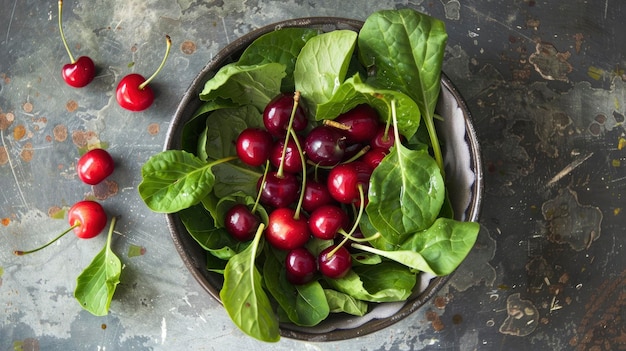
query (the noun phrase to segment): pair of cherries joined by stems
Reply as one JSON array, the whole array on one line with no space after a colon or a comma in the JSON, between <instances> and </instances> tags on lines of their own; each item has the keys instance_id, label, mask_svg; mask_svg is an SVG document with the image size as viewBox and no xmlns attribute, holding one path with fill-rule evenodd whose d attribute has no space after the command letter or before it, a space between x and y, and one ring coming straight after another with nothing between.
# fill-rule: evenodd
<instances>
[{"instance_id":1,"label":"pair of cherries joined by stems","mask_svg":"<svg viewBox=\"0 0 626 351\"><path fill-rule=\"evenodd\" d=\"M89 200L83 200L74 204L68 211L68 220L70 227L52 240L37 248L27 251L15 250L14 254L20 256L36 252L41 250L55 242L66 234L73 230L77 237L83 239L89 239L97 236L104 228L108 220L107 214L101 204L95 201ZM104 149L92 149L83 155L78 161L76 167L79 178L85 183L91 185L96 185L113 173L114 169L114 161L110 154Z\"/></svg>"},{"instance_id":2,"label":"pair of cherries joined by stems","mask_svg":"<svg viewBox=\"0 0 626 351\"><path fill-rule=\"evenodd\" d=\"M116 89L116 100L121 107L131 111L141 111L147 109L154 102L154 93L152 89L148 84L156 77L163 67L169 55L171 44L171 38L166 34L166 52L161 63L155 72L147 79L141 75L136 73L132 73L127 75L121 79ZM70 50L63 31L62 22L63 0L58 0L58 7L59 16L58 22L61 38L70 59L70 63L66 64L62 67L62 77L67 84L73 87L80 88L86 86L95 78L96 70L93 60L88 56L81 56L76 60Z\"/></svg>"},{"instance_id":3,"label":"pair of cherries joined by stems","mask_svg":"<svg viewBox=\"0 0 626 351\"><path fill-rule=\"evenodd\" d=\"M268 222L264 232L266 241L274 247L287 252L285 261L286 277L293 284L303 284L312 280L318 272L329 278L341 278L347 274L352 265L351 252L345 247L351 242L368 241L359 230L358 223L368 199L366 195L371 174L395 143L394 134L390 133L389 126L381 123L377 112L369 105L360 105L330 121L307 130L306 112L299 104L300 95L296 92L293 97L288 94L279 95L266 106L263 116L264 128L251 127L242 131L236 141L236 152L241 162L254 167L265 165L265 170L257 185L257 202L269 207ZM235 204L225 215L225 230L238 240L247 241L253 237L261 220L255 214L257 203L250 210L245 204ZM334 242L315 257L305 246L311 237ZM349 208L357 209L350 229ZM313 172L307 172L307 166L313 166ZM307 177L307 173L314 176L312 180Z\"/></svg>"}]
</instances>

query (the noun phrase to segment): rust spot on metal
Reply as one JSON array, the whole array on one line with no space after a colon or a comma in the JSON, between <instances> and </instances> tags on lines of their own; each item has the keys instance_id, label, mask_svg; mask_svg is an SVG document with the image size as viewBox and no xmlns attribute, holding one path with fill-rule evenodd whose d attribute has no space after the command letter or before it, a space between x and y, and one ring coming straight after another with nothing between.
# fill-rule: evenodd
<instances>
[{"instance_id":1,"label":"rust spot on metal","mask_svg":"<svg viewBox=\"0 0 626 351\"><path fill-rule=\"evenodd\" d=\"M23 104L22 107L25 113L31 113L33 111L34 107L32 103L28 102L27 102Z\"/></svg>"},{"instance_id":2,"label":"rust spot on metal","mask_svg":"<svg viewBox=\"0 0 626 351\"><path fill-rule=\"evenodd\" d=\"M26 134L26 129L24 125L20 124L15 127L13 131L13 136L16 141L18 141L24 138Z\"/></svg>"},{"instance_id":3,"label":"rust spot on metal","mask_svg":"<svg viewBox=\"0 0 626 351\"><path fill-rule=\"evenodd\" d=\"M4 146L0 146L0 165L4 165L8 163L8 153L5 147Z\"/></svg>"},{"instance_id":4,"label":"rust spot on metal","mask_svg":"<svg viewBox=\"0 0 626 351\"><path fill-rule=\"evenodd\" d=\"M160 129L160 125L157 123L151 123L150 125L149 123L147 130L150 135L155 135L159 133Z\"/></svg>"},{"instance_id":5,"label":"rust spot on metal","mask_svg":"<svg viewBox=\"0 0 626 351\"><path fill-rule=\"evenodd\" d=\"M79 105L78 104L75 100L69 100L66 104L66 108L69 112L73 112L77 109Z\"/></svg>"},{"instance_id":6,"label":"rust spot on metal","mask_svg":"<svg viewBox=\"0 0 626 351\"><path fill-rule=\"evenodd\" d=\"M193 54L196 50L197 49L196 45L193 41L185 40L181 45L181 51L185 54L189 55Z\"/></svg>"},{"instance_id":7,"label":"rust spot on metal","mask_svg":"<svg viewBox=\"0 0 626 351\"><path fill-rule=\"evenodd\" d=\"M114 181L108 179L98 184L93 186L93 192L96 199L100 200L104 200L113 196L117 194L119 190L118 184Z\"/></svg>"},{"instance_id":8,"label":"rust spot on metal","mask_svg":"<svg viewBox=\"0 0 626 351\"><path fill-rule=\"evenodd\" d=\"M66 126L64 125L58 125L53 128L53 130L54 140L58 142L63 142L67 139L68 135L68 130Z\"/></svg>"},{"instance_id":9,"label":"rust spot on metal","mask_svg":"<svg viewBox=\"0 0 626 351\"><path fill-rule=\"evenodd\" d=\"M28 142L24 145L24 146L21 153L20 152L20 156L24 161L29 162L32 160L34 153L34 149L32 143Z\"/></svg>"},{"instance_id":10,"label":"rust spot on metal","mask_svg":"<svg viewBox=\"0 0 626 351\"><path fill-rule=\"evenodd\" d=\"M529 58L529 62L533 65L535 69L544 79L551 80L568 81L567 74L571 73L573 69L572 65L567 61L571 55L569 52L559 52L552 44L540 42L536 46L536 50Z\"/></svg>"}]
</instances>

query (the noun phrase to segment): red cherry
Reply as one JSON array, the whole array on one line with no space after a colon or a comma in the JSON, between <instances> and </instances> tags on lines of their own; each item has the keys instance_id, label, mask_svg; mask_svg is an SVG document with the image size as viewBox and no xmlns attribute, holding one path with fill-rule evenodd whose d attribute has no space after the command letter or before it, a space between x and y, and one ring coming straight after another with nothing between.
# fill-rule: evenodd
<instances>
[{"instance_id":1,"label":"red cherry","mask_svg":"<svg viewBox=\"0 0 626 351\"><path fill-rule=\"evenodd\" d=\"M75 62L71 63L65 64L62 69L62 76L66 83L71 86L78 88L83 87L87 85L94 79L95 75L95 66L93 61L87 56L80 56Z\"/></svg>"},{"instance_id":2,"label":"red cherry","mask_svg":"<svg viewBox=\"0 0 626 351\"><path fill-rule=\"evenodd\" d=\"M253 238L260 223L259 218L253 214L247 206L243 204L236 204L229 210L227 212L225 216L224 225L226 231L239 241L249 241Z\"/></svg>"},{"instance_id":3,"label":"red cherry","mask_svg":"<svg viewBox=\"0 0 626 351\"><path fill-rule=\"evenodd\" d=\"M333 168L329 173L327 181L327 186L332 197L339 202L348 204L353 203L360 203L361 198L359 190L359 184L363 187L364 194L366 197L369 186L369 180L371 176L372 170L367 164L361 161L355 161L350 163L341 164Z\"/></svg>"},{"instance_id":4,"label":"red cherry","mask_svg":"<svg viewBox=\"0 0 626 351\"><path fill-rule=\"evenodd\" d=\"M335 244L321 251L318 257L318 269L323 275L330 278L337 279L344 277L348 272L352 265L352 259L348 250L343 246L337 247ZM336 250L335 252L331 254L332 250Z\"/></svg>"},{"instance_id":5,"label":"red cherry","mask_svg":"<svg viewBox=\"0 0 626 351\"><path fill-rule=\"evenodd\" d=\"M75 60L69 49L62 27L62 16L63 0L58 0L58 24L61 38L68 54L71 62L62 66L62 76L65 82L70 86L78 88L83 87L90 83L94 78L96 72L94 62L87 56L82 56Z\"/></svg>"},{"instance_id":6,"label":"red cherry","mask_svg":"<svg viewBox=\"0 0 626 351\"><path fill-rule=\"evenodd\" d=\"M71 227L77 226L73 230L77 237L85 239L92 238L98 235L104 228L107 222L107 216L102 206L97 202L89 200L83 200L85 201L80 201L73 205L68 212L68 221Z\"/></svg>"},{"instance_id":7,"label":"red cherry","mask_svg":"<svg viewBox=\"0 0 626 351\"><path fill-rule=\"evenodd\" d=\"M306 248L297 248L290 251L287 255L285 260L286 274L287 280L294 285L298 285L305 284L313 280L317 271L317 262L315 256L309 252Z\"/></svg>"},{"instance_id":8,"label":"red cherry","mask_svg":"<svg viewBox=\"0 0 626 351\"><path fill-rule=\"evenodd\" d=\"M167 43L166 52L161 63L153 75L146 79L141 75L136 73L132 73L122 78L116 89L116 98L118 103L121 107L131 111L141 111L146 109L154 102L154 94L152 90L148 85L162 69L168 57L171 47L171 38L166 34L166 41Z\"/></svg>"},{"instance_id":9,"label":"red cherry","mask_svg":"<svg viewBox=\"0 0 626 351\"><path fill-rule=\"evenodd\" d=\"M132 73L124 77L119 83L116 90L116 97L120 106L131 111L141 111L146 109L154 102L154 93L150 86L146 85L142 86L147 80L141 75L136 73Z\"/></svg>"},{"instance_id":10,"label":"red cherry","mask_svg":"<svg viewBox=\"0 0 626 351\"><path fill-rule=\"evenodd\" d=\"M251 166L260 166L266 163L271 154L274 142L272 136L264 129L250 127L243 130L238 136L236 143L236 152L241 161Z\"/></svg>"},{"instance_id":11,"label":"red cherry","mask_svg":"<svg viewBox=\"0 0 626 351\"><path fill-rule=\"evenodd\" d=\"M96 185L113 173L114 169L114 162L110 154L105 149L92 149L86 153L78 160L76 168L79 178L85 183L91 185Z\"/></svg>"},{"instance_id":12,"label":"red cherry","mask_svg":"<svg viewBox=\"0 0 626 351\"><path fill-rule=\"evenodd\" d=\"M340 229L346 229L349 224L349 219L347 213L339 207L334 205L325 205L318 208L311 213L309 217L309 228L313 236L320 239L327 240L334 239Z\"/></svg>"},{"instance_id":13,"label":"red cherry","mask_svg":"<svg viewBox=\"0 0 626 351\"><path fill-rule=\"evenodd\" d=\"M75 203L68 212L68 221L71 227L47 243L35 249L29 250L27 251L15 250L14 254L19 256L36 252L52 244L69 232L73 230L76 236L83 239L88 239L97 236L105 227L108 219L106 213L101 205L97 202L89 200L85 200Z\"/></svg>"},{"instance_id":14,"label":"red cherry","mask_svg":"<svg viewBox=\"0 0 626 351\"><path fill-rule=\"evenodd\" d=\"M265 232L265 237L271 245L278 249L285 250L289 250L304 246L310 237L307 220L303 215L295 219L295 210L288 208L278 208L270 213L268 219L268 225Z\"/></svg>"}]
</instances>

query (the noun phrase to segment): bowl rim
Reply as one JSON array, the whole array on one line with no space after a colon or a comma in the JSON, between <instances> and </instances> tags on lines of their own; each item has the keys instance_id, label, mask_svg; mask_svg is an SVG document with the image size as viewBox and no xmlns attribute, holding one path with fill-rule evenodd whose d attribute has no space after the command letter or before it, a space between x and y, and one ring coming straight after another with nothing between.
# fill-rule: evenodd
<instances>
[{"instance_id":1,"label":"bowl rim","mask_svg":"<svg viewBox=\"0 0 626 351\"><path fill-rule=\"evenodd\" d=\"M180 132L185 123L189 121L201 102L198 97L206 81L212 78L219 66L234 61L251 41L264 34L283 28L310 26L360 30L364 22L360 20L340 17L302 17L277 22L263 26L247 33L228 44L213 57L196 76L187 89L177 107L167 131L163 150L180 149L182 144ZM350 339L379 331L405 318L420 308L428 301L450 280L455 271L449 275L434 277L425 289L414 299L405 303L392 317L381 319L373 319L353 329L336 329L322 334L305 332L300 329L290 329L288 324L280 324L280 335L291 339L311 341L334 341ZM442 87L450 92L463 112L465 128L465 139L470 150L470 167L476 176L471 187L472 195L466 213L466 221L478 221L483 191L483 174L481 156L476 134L471 121L471 114L465 101L450 79L442 71L441 80ZM168 228L176 249L184 265L201 287L211 295L218 303L222 304L216 284L219 280L210 278L210 273L204 269L206 262L197 262L189 254L186 248L194 245L202 250L190 235L182 236L177 234L187 232L177 213L165 214Z\"/></svg>"}]
</instances>

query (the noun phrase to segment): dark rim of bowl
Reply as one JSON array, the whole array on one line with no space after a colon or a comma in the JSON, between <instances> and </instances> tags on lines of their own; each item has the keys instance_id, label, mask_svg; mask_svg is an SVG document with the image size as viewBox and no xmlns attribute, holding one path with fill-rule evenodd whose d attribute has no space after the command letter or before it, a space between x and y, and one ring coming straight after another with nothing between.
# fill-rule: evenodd
<instances>
[{"instance_id":1,"label":"dark rim of bowl","mask_svg":"<svg viewBox=\"0 0 626 351\"><path fill-rule=\"evenodd\" d=\"M206 81L212 77L220 66L235 61L251 41L266 33L282 28L299 27L312 27L324 30L347 29L359 31L364 22L358 20L336 17L309 17L281 21L252 31L230 43L215 56L210 61L193 80L178 106L167 132L164 150L181 148L181 131L201 103L198 97ZM448 281L452 275L433 278L425 290L414 299L410 301L391 317L382 319L373 319L354 329L336 329L323 334L311 333L290 329L288 325L281 325L280 332L283 337L301 340L328 341L343 340L361 336L381 330L403 319L417 310L436 294ZM221 304L219 293L222 281L218 274L208 272L205 268L205 262L197 262L196 257L205 257L206 253L190 235L180 235L187 232L178 215L174 213L165 215L174 244L186 267L198 283L217 301ZM442 85L450 91L464 112L466 131L466 140L470 148L471 167L475 174L475 180L472 186L472 195L466 216L468 221L477 221L480 207L480 200L482 196L483 180L479 148L475 132L470 121L471 117L465 102L448 77L442 73Z\"/></svg>"}]
</instances>

